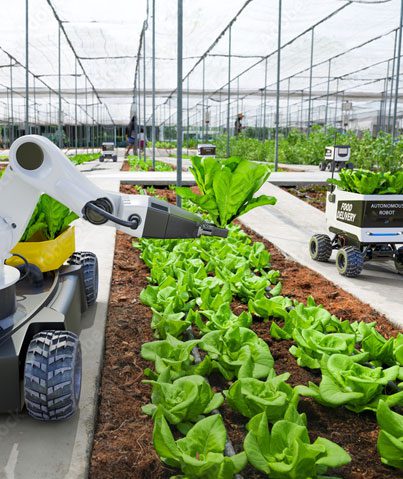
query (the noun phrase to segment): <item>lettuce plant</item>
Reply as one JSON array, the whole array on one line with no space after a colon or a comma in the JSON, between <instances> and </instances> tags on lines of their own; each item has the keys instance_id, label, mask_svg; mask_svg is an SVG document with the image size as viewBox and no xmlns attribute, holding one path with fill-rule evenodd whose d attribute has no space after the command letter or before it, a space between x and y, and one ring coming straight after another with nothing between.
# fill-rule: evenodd
<instances>
[{"instance_id":1,"label":"lettuce plant","mask_svg":"<svg viewBox=\"0 0 403 479\"><path fill-rule=\"evenodd\" d=\"M207 318L207 322L203 322L200 314L196 314L195 323L196 325L202 333L206 333L217 330L226 330L237 326L247 328L252 324L252 316L247 312L243 312L238 316L233 313L229 303L224 303L219 306L217 310L204 310L200 313Z\"/></svg>"},{"instance_id":2,"label":"lettuce plant","mask_svg":"<svg viewBox=\"0 0 403 479\"><path fill-rule=\"evenodd\" d=\"M140 300L146 305L150 306L155 311L163 312L169 305L173 312L182 312L187 311L195 306L195 300L191 299L185 284L180 284L171 277L167 277L160 285L154 286L149 285L140 293Z\"/></svg>"},{"instance_id":3,"label":"lettuce plant","mask_svg":"<svg viewBox=\"0 0 403 479\"><path fill-rule=\"evenodd\" d=\"M71 222L78 218L78 216L68 208L44 193L40 198L37 204L25 231L20 240L22 242L30 241L33 236L38 237L43 241L48 240L53 240L67 229Z\"/></svg>"},{"instance_id":4,"label":"lettuce plant","mask_svg":"<svg viewBox=\"0 0 403 479\"><path fill-rule=\"evenodd\" d=\"M403 194L403 171L397 171L393 173L389 172L377 172L365 170L352 170L346 169L339 172L340 179L328 179L328 182L335 185L342 190L367 195L376 194L380 195L387 194Z\"/></svg>"},{"instance_id":5,"label":"lettuce plant","mask_svg":"<svg viewBox=\"0 0 403 479\"><path fill-rule=\"evenodd\" d=\"M335 333L339 333L354 334L355 332L352 324L347 320L341 321L320 305L317 305L312 297L308 297L306 306L302 303L294 303L294 306L285 317L284 327L281 327L274 322L271 324L270 333L274 339L292 339L294 330L310 329L314 329L326 334Z\"/></svg>"},{"instance_id":6,"label":"lettuce plant","mask_svg":"<svg viewBox=\"0 0 403 479\"><path fill-rule=\"evenodd\" d=\"M217 369L228 381L235 377L242 378L246 377L261 378L266 378L273 368L274 361L268 345L251 330L243 327L236 327L226 330L212 331L204 336L199 342L198 347L206 352L211 359L213 368Z\"/></svg>"},{"instance_id":7,"label":"lettuce plant","mask_svg":"<svg viewBox=\"0 0 403 479\"><path fill-rule=\"evenodd\" d=\"M187 375L198 374L202 375L208 373L210 369L210 361L208 357L200 363L195 366L193 357L191 354L192 349L199 343L199 340L191 340L183 342L168 334L166 340L155 341L143 344L141 350L141 355L144 359L155 362L155 369L158 375L163 373L167 367L170 371L170 378L173 379Z\"/></svg>"},{"instance_id":8,"label":"lettuce plant","mask_svg":"<svg viewBox=\"0 0 403 479\"><path fill-rule=\"evenodd\" d=\"M319 437L311 444L306 426L286 420L280 420L275 423L270 431L268 427L268 419L265 412L252 417L247 427L249 431L245 439L244 447L248 460L255 468L264 473L271 479L323 478L328 468L340 467L350 462L351 458L342 448L333 442L321 437Z\"/></svg>"},{"instance_id":9,"label":"lettuce plant","mask_svg":"<svg viewBox=\"0 0 403 479\"><path fill-rule=\"evenodd\" d=\"M195 194L188 188L180 187L176 189L178 194L194 203L201 209L207 212L211 220L218 226L225 227L236 218L259 206L266 205L272 205L276 203L276 198L264 195L254 198L253 196L265 182L270 174L270 169L268 165L259 164L238 158L233 158L226 160L221 160L213 158L205 158L193 157L191 170L202 195Z\"/></svg>"},{"instance_id":10,"label":"lettuce plant","mask_svg":"<svg viewBox=\"0 0 403 479\"><path fill-rule=\"evenodd\" d=\"M214 393L204 377L197 375L192 375L176 379L171 384L169 381L169 375L164 373L159 376L158 381L143 381L152 385L152 394L151 399L152 403L142 407L144 413L150 415L154 415L158 408L169 423L177 425L181 423L196 422L204 415L208 414L222 405L224 398L221 393Z\"/></svg>"},{"instance_id":11,"label":"lettuce plant","mask_svg":"<svg viewBox=\"0 0 403 479\"><path fill-rule=\"evenodd\" d=\"M322 375L322 379L320 385L318 386L310 382L309 387L301 386L296 387L297 392L306 396L312 397L320 403L326 406L332 407L336 407L344 405L349 409L355 412L360 412L364 410L376 410L377 402L383 397L382 394L388 382L396 380L399 370L399 366L393 366L387 369L369 367L359 364L360 361L364 361L368 359L368 353L362 353L355 356L346 356L342 354L334 354L330 356L323 355L320 363ZM402 397L403 393L397 393L396 400Z\"/></svg>"},{"instance_id":12,"label":"lettuce plant","mask_svg":"<svg viewBox=\"0 0 403 479\"><path fill-rule=\"evenodd\" d=\"M362 350L369 353L369 361L376 361L380 365L385 364L390 366L395 364L394 353L393 355L394 343L394 337L387 340L372 326L367 325L364 323L361 327L361 329L363 336L361 343Z\"/></svg>"},{"instance_id":13,"label":"lettuce plant","mask_svg":"<svg viewBox=\"0 0 403 479\"><path fill-rule=\"evenodd\" d=\"M184 475L175 476L175 479L205 479L209 478L220 479L231 479L246 466L247 460L245 452L240 453L230 457L224 455L226 439L226 430L220 415L213 415L199 421L188 431L185 437L175 441L168 424L163 415L157 412L154 423L153 442L156 451L164 463L171 467L180 469Z\"/></svg>"},{"instance_id":14,"label":"lettuce plant","mask_svg":"<svg viewBox=\"0 0 403 479\"><path fill-rule=\"evenodd\" d=\"M268 298L265 296L260 295L255 298L250 300L248 304L249 311L254 315L265 319L274 318L287 319L289 314L287 308L291 307L293 303L289 298L281 296L277 296L273 298Z\"/></svg>"},{"instance_id":15,"label":"lettuce plant","mask_svg":"<svg viewBox=\"0 0 403 479\"><path fill-rule=\"evenodd\" d=\"M272 370L265 382L252 378L243 378L239 379L232 384L228 391L224 391L228 405L234 410L246 417L251 418L258 414L265 412L269 422L275 422L283 418L290 407L296 408L298 401L298 395L294 393L293 388L285 382L291 374L285 373L276 377Z\"/></svg>"},{"instance_id":16,"label":"lettuce plant","mask_svg":"<svg viewBox=\"0 0 403 479\"><path fill-rule=\"evenodd\" d=\"M221 283L219 287L216 290L207 284L204 287L200 292L199 298L197 296L196 302L200 309L205 311L214 310L218 310L222 304L230 304L233 297L231 289L229 283Z\"/></svg>"},{"instance_id":17,"label":"lettuce plant","mask_svg":"<svg viewBox=\"0 0 403 479\"><path fill-rule=\"evenodd\" d=\"M314 329L294 329L293 334L293 338L297 345L292 345L289 351L297 358L298 366L306 367L313 369L320 369L320 360L324 354L329 355L339 353L349 355L353 354L355 346L356 338L355 334L336 333L324 334Z\"/></svg>"},{"instance_id":18,"label":"lettuce plant","mask_svg":"<svg viewBox=\"0 0 403 479\"><path fill-rule=\"evenodd\" d=\"M393 352L396 363L403 367L403 334L399 333L397 337L394 339L393 346Z\"/></svg>"},{"instance_id":19,"label":"lettuce plant","mask_svg":"<svg viewBox=\"0 0 403 479\"><path fill-rule=\"evenodd\" d=\"M380 432L378 437L377 446L382 462L387 465L393 467L398 468L403 470L403 416L395 412L391 411L386 402L380 400L377 410L377 421L380 428Z\"/></svg>"},{"instance_id":20,"label":"lettuce plant","mask_svg":"<svg viewBox=\"0 0 403 479\"><path fill-rule=\"evenodd\" d=\"M151 324L154 333L157 338L166 339L168 334L177 338L183 334L192 324L196 315L192 309L187 314L183 312L175 313L173 309L175 307L171 304L168 305L164 311L159 311L153 310L153 314Z\"/></svg>"}]
</instances>

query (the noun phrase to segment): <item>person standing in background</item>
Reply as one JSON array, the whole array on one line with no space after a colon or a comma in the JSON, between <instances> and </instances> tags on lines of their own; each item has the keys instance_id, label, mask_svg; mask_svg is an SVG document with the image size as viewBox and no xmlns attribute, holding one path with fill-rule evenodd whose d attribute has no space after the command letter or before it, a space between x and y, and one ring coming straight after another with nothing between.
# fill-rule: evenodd
<instances>
[{"instance_id":1,"label":"person standing in background","mask_svg":"<svg viewBox=\"0 0 403 479\"><path fill-rule=\"evenodd\" d=\"M126 150L125 154L125 158L127 157L129 153L131 148L133 148L133 154L137 156L137 119L135 115L134 114L126 128L127 149Z\"/></svg>"},{"instance_id":2,"label":"person standing in background","mask_svg":"<svg viewBox=\"0 0 403 479\"><path fill-rule=\"evenodd\" d=\"M243 120L244 116L242 113L238 113L235 123L235 134L236 136L240 134L241 133L243 128L244 128L241 122Z\"/></svg>"},{"instance_id":3,"label":"person standing in background","mask_svg":"<svg viewBox=\"0 0 403 479\"><path fill-rule=\"evenodd\" d=\"M145 135L144 128L141 128L138 137L138 145L141 152L144 152L145 146L146 148L147 139Z\"/></svg>"}]
</instances>

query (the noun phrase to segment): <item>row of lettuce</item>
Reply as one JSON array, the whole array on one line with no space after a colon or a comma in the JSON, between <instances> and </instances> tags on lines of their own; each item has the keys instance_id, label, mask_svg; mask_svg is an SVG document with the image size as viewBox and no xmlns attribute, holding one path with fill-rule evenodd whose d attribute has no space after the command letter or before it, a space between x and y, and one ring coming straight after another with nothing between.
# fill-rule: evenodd
<instances>
[{"instance_id":1,"label":"row of lettuce","mask_svg":"<svg viewBox=\"0 0 403 479\"><path fill-rule=\"evenodd\" d=\"M403 369L403 335L387 340L375 331L375 324L341 321L309 298L306 305L281 296L280 272L270 269L270 256L262 243L254 242L240 228L232 226L227 240L208 238L187 242L175 240L165 241L142 240L134 246L141 248L141 257L150 269L150 285L141 292L141 301L153 310L151 325L157 340L143 345L142 357L154 363L154 368L145 370L152 388L151 402L143 410L154 418L154 446L161 459L169 466L179 469L185 478L231 478L249 464L273 478L322 477L326 471L349 463L351 458L340 446L324 438L318 438L313 443L309 440L306 416L298 412L299 395L310 396L322 404L332 407L344 406L358 413L367 410L376 412L381 429L378 441L378 448L383 462L394 467L403 468L403 417L390 408L403 405L403 393L400 389ZM292 388L287 382L289 374L276 375L269 346L250 329L254 317L273 320L269 331L274 339L292 339L294 343L290 350L301 366L322 371L320 386L312 384ZM225 402L233 409L249 419L243 451L230 458L224 454L227 435L221 416L213 413ZM206 380L212 372L219 373L228 383L228 390L215 394ZM235 297L248 305L248 310L237 316L232 310L231 303ZM187 339L189 328L196 332L196 339ZM194 350L196 346L201 353L200 361L195 361Z\"/></svg>"}]
</instances>

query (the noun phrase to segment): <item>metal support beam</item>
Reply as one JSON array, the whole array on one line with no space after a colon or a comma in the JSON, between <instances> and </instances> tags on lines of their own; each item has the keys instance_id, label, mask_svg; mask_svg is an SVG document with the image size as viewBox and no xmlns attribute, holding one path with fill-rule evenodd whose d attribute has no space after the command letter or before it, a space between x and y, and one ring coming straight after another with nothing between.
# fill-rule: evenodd
<instances>
[{"instance_id":1,"label":"metal support beam","mask_svg":"<svg viewBox=\"0 0 403 479\"><path fill-rule=\"evenodd\" d=\"M29 0L25 0L25 134L30 134L29 127Z\"/></svg>"},{"instance_id":2,"label":"metal support beam","mask_svg":"<svg viewBox=\"0 0 403 479\"><path fill-rule=\"evenodd\" d=\"M12 65L12 60L10 56L10 113L11 119L10 117L11 122L10 139L10 144L13 143L14 139L14 114L13 93L13 74L12 70L13 66Z\"/></svg>"},{"instance_id":3,"label":"metal support beam","mask_svg":"<svg viewBox=\"0 0 403 479\"><path fill-rule=\"evenodd\" d=\"M398 34L398 28L395 32L394 45L393 55L392 72L391 78L390 97L388 115L388 132L392 131L391 130L391 119L392 107L393 99L394 77L395 75L396 57L397 40Z\"/></svg>"},{"instance_id":4,"label":"metal support beam","mask_svg":"<svg viewBox=\"0 0 403 479\"><path fill-rule=\"evenodd\" d=\"M189 141L190 137L189 134L190 122L190 118L189 99L190 101L189 94L189 77L187 77L187 154L189 154Z\"/></svg>"},{"instance_id":5,"label":"metal support beam","mask_svg":"<svg viewBox=\"0 0 403 479\"><path fill-rule=\"evenodd\" d=\"M204 143L206 140L206 135L205 131L206 123L205 99L205 57L203 57L202 64L202 138Z\"/></svg>"},{"instance_id":6,"label":"metal support beam","mask_svg":"<svg viewBox=\"0 0 403 479\"><path fill-rule=\"evenodd\" d=\"M266 125L267 105L267 88L266 90L267 82L268 64L267 57L265 61L264 82L264 89L263 110L263 140L267 139L266 138ZM238 79L238 86L239 84L239 77ZM239 94L239 89L238 91L238 96Z\"/></svg>"},{"instance_id":7,"label":"metal support beam","mask_svg":"<svg viewBox=\"0 0 403 479\"><path fill-rule=\"evenodd\" d=\"M229 27L228 32L229 37L228 42L228 77L227 100L227 135L226 156L230 158L230 110L231 88L231 67L232 37L232 23Z\"/></svg>"},{"instance_id":8,"label":"metal support beam","mask_svg":"<svg viewBox=\"0 0 403 479\"><path fill-rule=\"evenodd\" d=\"M274 170L277 171L278 170L279 148L279 122L280 100L280 81L281 59L281 37L282 15L282 0L279 0L278 5L278 39L277 62L277 73L276 96L276 101L275 134L275 159Z\"/></svg>"},{"instance_id":9,"label":"metal support beam","mask_svg":"<svg viewBox=\"0 0 403 479\"><path fill-rule=\"evenodd\" d=\"M395 140L397 131L396 125L397 117L398 98L399 92L400 68L401 57L402 39L403 17L403 0L401 0L400 15L400 21L398 33L397 56L396 74L395 89L394 108L393 117L392 134L393 140Z\"/></svg>"},{"instance_id":10,"label":"metal support beam","mask_svg":"<svg viewBox=\"0 0 403 479\"><path fill-rule=\"evenodd\" d=\"M338 101L339 83L339 78L337 78L336 85L335 103L335 108L334 123L334 127L337 128L337 121L338 105Z\"/></svg>"},{"instance_id":11,"label":"metal support beam","mask_svg":"<svg viewBox=\"0 0 403 479\"><path fill-rule=\"evenodd\" d=\"M77 71L77 60L75 57L75 102L74 109L75 121L74 132L75 144L76 156L78 153L78 115L77 94L77 80L78 76Z\"/></svg>"},{"instance_id":12,"label":"metal support beam","mask_svg":"<svg viewBox=\"0 0 403 479\"><path fill-rule=\"evenodd\" d=\"M309 86L309 92L308 111L308 115L307 136L309 137L311 127L312 117L312 88L313 66L314 44L314 28L312 28L311 33L311 40L310 61Z\"/></svg>"},{"instance_id":13,"label":"metal support beam","mask_svg":"<svg viewBox=\"0 0 403 479\"><path fill-rule=\"evenodd\" d=\"M156 66L155 62L156 48L155 20L156 9L155 6L155 0L152 0L152 169L155 170L155 154L156 132L156 120L155 115L156 103L155 99L156 83Z\"/></svg>"},{"instance_id":14,"label":"metal support beam","mask_svg":"<svg viewBox=\"0 0 403 479\"><path fill-rule=\"evenodd\" d=\"M328 70L327 89L326 96L325 115L324 124L325 132L327 132L328 117L329 97L330 85L331 65L331 59L329 59L328 64Z\"/></svg>"},{"instance_id":15,"label":"metal support beam","mask_svg":"<svg viewBox=\"0 0 403 479\"><path fill-rule=\"evenodd\" d=\"M290 120L290 78L288 78L287 95L286 115L286 124L287 138L288 136Z\"/></svg>"},{"instance_id":16,"label":"metal support beam","mask_svg":"<svg viewBox=\"0 0 403 479\"><path fill-rule=\"evenodd\" d=\"M177 32L178 30L177 39L177 186L182 186L182 102L183 70L183 0L178 0L177 17ZM177 194L176 202L179 207L182 203L181 197Z\"/></svg>"},{"instance_id":17,"label":"metal support beam","mask_svg":"<svg viewBox=\"0 0 403 479\"><path fill-rule=\"evenodd\" d=\"M143 45L143 114L144 144L144 161L146 162L147 155L146 154L146 120L147 122L146 115L146 34L147 26L144 30Z\"/></svg>"},{"instance_id":18,"label":"metal support beam","mask_svg":"<svg viewBox=\"0 0 403 479\"><path fill-rule=\"evenodd\" d=\"M61 84L61 28L59 23L58 30L58 140L59 148L63 148L63 141L62 120L62 107Z\"/></svg>"}]
</instances>

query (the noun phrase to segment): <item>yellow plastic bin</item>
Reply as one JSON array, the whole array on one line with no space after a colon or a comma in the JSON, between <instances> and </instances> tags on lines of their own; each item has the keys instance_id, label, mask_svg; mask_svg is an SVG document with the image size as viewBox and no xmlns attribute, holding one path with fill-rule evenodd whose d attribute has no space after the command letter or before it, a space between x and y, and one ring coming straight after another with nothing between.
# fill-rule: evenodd
<instances>
[{"instance_id":1,"label":"yellow plastic bin","mask_svg":"<svg viewBox=\"0 0 403 479\"><path fill-rule=\"evenodd\" d=\"M21 242L17 244L11 252L19 254L28 260L27 261L39 267L42 272L46 272L56 270L61 267L64 263L75 251L75 231L74 227L70 227L59 236L53 240L33 242ZM18 257L13 256L5 263L12 266L18 266L25 263Z\"/></svg>"}]
</instances>

